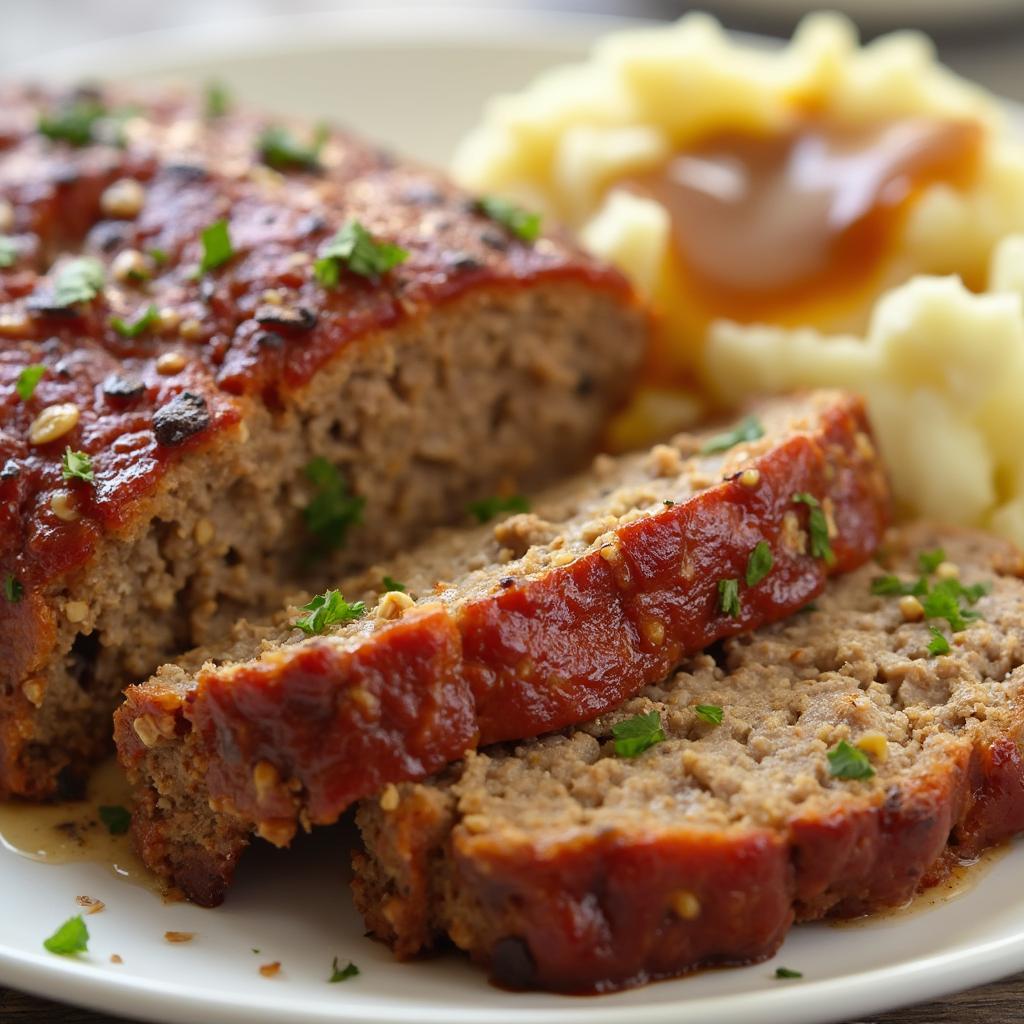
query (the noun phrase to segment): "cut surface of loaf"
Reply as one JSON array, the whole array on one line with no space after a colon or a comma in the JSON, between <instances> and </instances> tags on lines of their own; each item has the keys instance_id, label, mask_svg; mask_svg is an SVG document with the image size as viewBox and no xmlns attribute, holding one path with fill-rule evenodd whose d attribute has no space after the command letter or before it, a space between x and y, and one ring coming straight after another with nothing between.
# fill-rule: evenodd
<instances>
[{"instance_id":1,"label":"cut surface of loaf","mask_svg":"<svg viewBox=\"0 0 1024 1024\"><path fill-rule=\"evenodd\" d=\"M398 162L369 145L333 130L312 150L310 126L272 123L246 111L211 116L195 97L167 94L131 98L114 89L58 94L8 86L0 98L0 544L0 793L43 798L67 787L110 742L109 718L121 689L184 650L220 638L239 616L280 608L288 594L397 550L431 526L460 519L467 501L561 477L591 458L609 411L622 400L645 346L646 323L620 275L582 256L557 236L523 240L432 171ZM387 271L321 256L335 234L356 224L377 244L405 249L405 260ZM63 460L70 449L79 471L69 476Z\"/></svg>"},{"instance_id":2,"label":"cut surface of loaf","mask_svg":"<svg viewBox=\"0 0 1024 1024\"><path fill-rule=\"evenodd\" d=\"M406 957L450 938L507 986L573 991L608 991L714 964L744 964L771 956L794 921L860 914L906 901L918 888L940 879L948 865L1024 829L1024 765L1019 747L1024 726L1024 565L1018 550L980 533L915 525L889 537L880 561L831 582L812 608L784 622L726 640L717 650L694 657L666 682L648 688L613 712L563 733L474 753L430 782L401 784L361 802L357 816L366 851L355 854L354 892L371 932ZM957 567L961 584L979 590L958 599L967 627L955 633L944 619L921 621L905 599L873 594L873 579L887 572L910 586L921 575L920 556L942 549L946 560L927 584L940 591ZM620 756L612 731L618 723L651 714L665 737L634 756Z\"/></svg>"},{"instance_id":3,"label":"cut surface of loaf","mask_svg":"<svg viewBox=\"0 0 1024 1024\"><path fill-rule=\"evenodd\" d=\"M426 776L479 744L531 736L590 718L665 676L684 656L715 640L790 614L819 592L827 575L859 566L877 546L886 517L889 497L859 400L839 392L821 392L763 404L753 414L761 436L709 444L710 435L682 435L643 454L598 459L593 470L538 496L531 510L476 529L450 530L342 585L347 599L364 601L369 614L310 639L291 626L296 610L264 625L243 627L217 651L198 652L129 691L114 720L119 756L136 791L134 832L145 861L199 902L218 902L252 832L283 846L299 827L333 822L349 804L391 782ZM770 572L748 583L751 559L758 547L771 553ZM385 578L403 585L405 592L384 592Z\"/></svg>"}]
</instances>

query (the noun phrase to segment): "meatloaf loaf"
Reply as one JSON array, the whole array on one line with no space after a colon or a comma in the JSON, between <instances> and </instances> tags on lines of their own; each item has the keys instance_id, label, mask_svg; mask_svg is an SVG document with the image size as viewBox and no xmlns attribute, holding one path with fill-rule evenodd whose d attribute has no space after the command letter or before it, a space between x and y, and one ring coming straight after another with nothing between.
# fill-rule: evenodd
<instances>
[{"instance_id":1,"label":"meatloaf loaf","mask_svg":"<svg viewBox=\"0 0 1024 1024\"><path fill-rule=\"evenodd\" d=\"M478 744L527 737L587 719L665 676L687 652L795 611L821 589L827 574L856 567L875 550L887 512L887 491L859 400L833 391L764 404L734 432L683 436L643 454L599 459L594 470L539 497L533 509L475 529L450 531L342 586L343 593L369 610L326 596L348 622L310 638L292 625L302 613L295 609L278 623L241 629L222 663L201 665L203 652L130 690L114 721L120 758L136 790L134 832L145 861L200 903L218 902L251 832L284 846L300 826L333 822L350 803L390 782L426 776ZM302 618L307 633L316 631L312 611Z\"/></svg>"},{"instance_id":2,"label":"meatloaf loaf","mask_svg":"<svg viewBox=\"0 0 1024 1024\"><path fill-rule=\"evenodd\" d=\"M430 171L401 163L344 133L278 124L173 95L133 101L114 91L55 94L0 87L0 753L0 793L44 798L73 783L85 764L110 744L110 716L120 690L181 651L221 636L240 615L279 607L298 581L346 572L398 548L432 524L459 519L467 501L560 476L590 459L607 412L623 397L644 348L647 324L620 275L587 259L558 236L535 237L538 223L521 211L472 199Z\"/></svg>"},{"instance_id":3,"label":"meatloaf loaf","mask_svg":"<svg viewBox=\"0 0 1024 1024\"><path fill-rule=\"evenodd\" d=\"M904 901L918 888L941 878L946 866L1024 829L1024 770L1020 747L1024 721L1024 562L1009 545L981 534L916 526L893 538L883 561L832 582L812 608L783 623L731 639L686 663L675 676L577 729L471 755L430 782L386 787L356 813L366 849L355 857L354 893L371 931L407 957L448 937L509 986L575 991L609 990L716 964L745 964L771 956L794 921L856 915Z\"/></svg>"}]
</instances>

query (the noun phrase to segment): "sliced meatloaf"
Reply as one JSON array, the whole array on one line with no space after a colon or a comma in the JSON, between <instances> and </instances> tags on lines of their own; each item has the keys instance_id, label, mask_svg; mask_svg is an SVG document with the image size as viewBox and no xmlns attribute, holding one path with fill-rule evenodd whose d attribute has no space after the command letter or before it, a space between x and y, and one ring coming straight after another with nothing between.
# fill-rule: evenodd
<instances>
[{"instance_id":1,"label":"sliced meatloaf","mask_svg":"<svg viewBox=\"0 0 1024 1024\"><path fill-rule=\"evenodd\" d=\"M644 348L646 325L622 278L553 236L534 237L535 222L475 202L431 171L403 164L346 134L202 108L193 97L136 98L88 89L62 95L0 87L0 705L0 793L46 798L69 784L110 741L109 718L121 689L185 649L221 637L238 616L278 608L297 583L333 578L396 549L433 524L459 519L468 500L558 477L590 459L607 414L623 397Z\"/></svg>"},{"instance_id":2,"label":"sliced meatloaf","mask_svg":"<svg viewBox=\"0 0 1024 1024\"><path fill-rule=\"evenodd\" d=\"M772 955L794 921L859 914L901 902L942 876L946 866L1024 829L1024 769L1020 747L1024 721L1024 562L1006 543L977 533L916 526L892 538L882 560L832 582L813 607L779 624L730 639L610 713L563 733L471 754L430 782L386 787L357 810L366 851L356 855L355 896L371 931L407 957L448 937L507 986L601 992L712 965L749 963Z\"/></svg>"},{"instance_id":3,"label":"sliced meatloaf","mask_svg":"<svg viewBox=\"0 0 1024 1024\"><path fill-rule=\"evenodd\" d=\"M715 640L781 617L800 607L821 589L827 574L854 568L875 551L887 512L887 492L859 399L831 391L765 404L732 433L681 436L644 454L599 459L593 470L538 497L532 509L475 529L450 531L342 586L349 602L362 601L369 613L310 638L292 625L303 613L295 609L278 623L238 630L233 649L202 666L203 652L130 690L115 719L119 755L138 794L133 827L145 861L201 903L218 902L251 832L284 846L299 827L332 822L349 804L390 782L426 776L478 744L531 736L587 719L663 677L686 655Z\"/></svg>"}]
</instances>

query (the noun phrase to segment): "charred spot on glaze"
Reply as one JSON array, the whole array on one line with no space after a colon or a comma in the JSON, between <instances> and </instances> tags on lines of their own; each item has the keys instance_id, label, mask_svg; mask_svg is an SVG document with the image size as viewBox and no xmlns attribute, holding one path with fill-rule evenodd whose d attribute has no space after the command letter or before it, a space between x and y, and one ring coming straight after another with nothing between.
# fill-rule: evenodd
<instances>
[{"instance_id":1,"label":"charred spot on glaze","mask_svg":"<svg viewBox=\"0 0 1024 1024\"><path fill-rule=\"evenodd\" d=\"M102 387L105 397L114 404L125 405L135 401L143 395L145 388L141 381L118 374L111 374L105 379Z\"/></svg>"},{"instance_id":2,"label":"charred spot on glaze","mask_svg":"<svg viewBox=\"0 0 1024 1024\"><path fill-rule=\"evenodd\" d=\"M317 316L314 311L304 306L289 307L266 304L257 308L254 318L259 324L269 324L301 331L311 330L317 324Z\"/></svg>"},{"instance_id":3,"label":"charred spot on glaze","mask_svg":"<svg viewBox=\"0 0 1024 1024\"><path fill-rule=\"evenodd\" d=\"M185 391L174 397L170 402L155 413L153 419L153 430L159 444L166 446L177 446L190 437L208 428L210 424L210 417L206 401L203 397L191 392Z\"/></svg>"}]
</instances>

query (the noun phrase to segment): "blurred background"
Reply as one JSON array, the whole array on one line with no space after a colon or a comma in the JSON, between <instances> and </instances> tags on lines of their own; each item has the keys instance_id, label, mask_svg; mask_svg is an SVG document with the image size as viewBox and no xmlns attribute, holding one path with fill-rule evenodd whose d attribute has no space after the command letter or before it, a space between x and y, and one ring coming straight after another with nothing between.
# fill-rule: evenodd
<instances>
[{"instance_id":1,"label":"blurred background","mask_svg":"<svg viewBox=\"0 0 1024 1024\"><path fill-rule=\"evenodd\" d=\"M925 27L936 40L943 59L953 67L1006 96L1024 101L1024 0L841 0L816 4L792 0L711 0L698 4L652 0L467 0L443 4L449 8L518 8L592 12L659 19L673 18L693 7L711 11L732 28L787 36L801 13L820 5L843 10L857 21L866 37L888 28ZM235 22L268 16L304 15L343 8L393 10L399 19L403 8L436 6L419 0L364 0L355 3L344 0L0 0L0 71L19 65L18 72L36 56L125 34L200 25L223 27Z\"/></svg>"}]
</instances>

